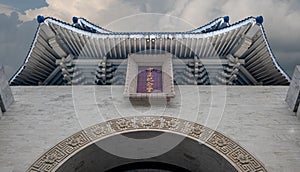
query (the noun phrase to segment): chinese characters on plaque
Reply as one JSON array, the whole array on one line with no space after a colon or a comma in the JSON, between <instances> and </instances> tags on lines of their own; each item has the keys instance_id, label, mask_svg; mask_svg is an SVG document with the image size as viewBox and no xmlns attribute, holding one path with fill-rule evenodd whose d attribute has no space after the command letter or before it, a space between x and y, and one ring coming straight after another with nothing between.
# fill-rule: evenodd
<instances>
[{"instance_id":1,"label":"chinese characters on plaque","mask_svg":"<svg viewBox=\"0 0 300 172\"><path fill-rule=\"evenodd\" d=\"M162 68L159 66L151 66L153 67L145 66L139 66L138 71L139 71L138 76L137 92L140 93L159 93L163 92L162 87Z\"/></svg>"}]
</instances>

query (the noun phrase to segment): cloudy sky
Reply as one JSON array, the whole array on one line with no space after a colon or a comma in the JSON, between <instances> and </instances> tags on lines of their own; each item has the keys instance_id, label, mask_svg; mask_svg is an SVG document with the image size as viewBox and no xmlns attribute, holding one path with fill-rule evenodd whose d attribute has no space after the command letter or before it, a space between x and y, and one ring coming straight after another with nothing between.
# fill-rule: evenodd
<instances>
[{"instance_id":1,"label":"cloudy sky","mask_svg":"<svg viewBox=\"0 0 300 172\"><path fill-rule=\"evenodd\" d=\"M180 31L189 30L203 25L218 17L228 15L232 24L249 16L255 16L262 15L264 18L264 25L270 44L275 55L283 69L290 75L293 71L296 64L300 64L300 0L197 0L87 0L21 0L0 0L0 64L4 65L7 76L10 78L22 64L28 52L34 37L37 26L36 15L51 16L70 23L73 16L83 17L98 25L114 31Z\"/></svg>"}]
</instances>

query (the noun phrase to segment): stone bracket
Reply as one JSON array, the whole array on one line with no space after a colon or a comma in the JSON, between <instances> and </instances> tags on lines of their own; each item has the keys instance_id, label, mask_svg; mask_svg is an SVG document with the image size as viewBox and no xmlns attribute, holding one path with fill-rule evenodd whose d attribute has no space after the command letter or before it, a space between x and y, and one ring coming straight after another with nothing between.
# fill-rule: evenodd
<instances>
[{"instance_id":1,"label":"stone bracket","mask_svg":"<svg viewBox=\"0 0 300 172\"><path fill-rule=\"evenodd\" d=\"M257 25L253 25L245 34L243 38L242 37L238 45L233 51L234 52L232 52L234 56L239 57L240 57L248 50L251 45L253 41L253 39L257 32L258 32L260 28L261 27Z\"/></svg>"},{"instance_id":2,"label":"stone bracket","mask_svg":"<svg viewBox=\"0 0 300 172\"><path fill-rule=\"evenodd\" d=\"M48 42L49 44L56 53L61 57L66 57L67 55L66 53L61 47L58 43L56 39L56 37L54 37L48 40Z\"/></svg>"}]
</instances>

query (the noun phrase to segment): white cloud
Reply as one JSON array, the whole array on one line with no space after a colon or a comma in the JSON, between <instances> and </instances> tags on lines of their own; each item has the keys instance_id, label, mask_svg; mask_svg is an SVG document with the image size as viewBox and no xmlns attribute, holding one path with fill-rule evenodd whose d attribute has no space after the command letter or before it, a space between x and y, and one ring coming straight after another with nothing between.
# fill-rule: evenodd
<instances>
[{"instance_id":1,"label":"white cloud","mask_svg":"<svg viewBox=\"0 0 300 172\"><path fill-rule=\"evenodd\" d=\"M132 12L132 8L129 6L124 6L124 4L120 4L117 9L114 5L116 2L116 0L101 0L100 2L96 0L83 1L81 0L63 0L65 1L57 0L46 0L48 6L43 8L26 10L24 15L19 15L20 20L24 21L28 21L34 19L37 15L49 16L54 17L60 20L70 22L73 16L84 17L91 21L95 21L96 24L100 22L114 19L114 17L122 17L127 14L127 15Z\"/></svg>"},{"instance_id":2,"label":"white cloud","mask_svg":"<svg viewBox=\"0 0 300 172\"><path fill-rule=\"evenodd\" d=\"M271 34L270 38L280 42L285 40L288 41L292 41L295 39L299 39L300 37L298 33L300 29L300 23L295 21L298 21L300 16L300 11L291 10L291 4L286 1L270 0L264 0L238 1L230 0L224 5L223 9L224 13L229 14L234 20L238 20L240 18L244 16L255 15L253 16L262 15L265 20L264 25L266 28L267 33ZM237 5L240 8L232 8Z\"/></svg>"},{"instance_id":3,"label":"white cloud","mask_svg":"<svg viewBox=\"0 0 300 172\"><path fill-rule=\"evenodd\" d=\"M48 0L46 1L48 5L49 6L37 9L32 9L25 11L25 15L20 15L20 20L25 21L31 20L37 16L38 15L48 16L52 16L65 21L70 21L71 17L75 15L78 15L83 14L87 16L91 16L91 13L97 13L98 10L104 9L106 4L107 4L107 1L103 1L99 4L95 4L95 1L89 1L89 2L82 5L82 3L87 1L73 0L63 0L65 1L57 0Z\"/></svg>"},{"instance_id":4,"label":"white cloud","mask_svg":"<svg viewBox=\"0 0 300 172\"><path fill-rule=\"evenodd\" d=\"M142 1L138 0L133 1L129 0L91 0L87 1L79 0L46 0L48 6L40 8L27 10L23 15L14 8L0 4L0 12L9 15L13 12L17 12L19 19L24 22L35 19L37 15L50 16L70 23L73 16L83 17L96 24L101 26L105 26L114 31L179 31L190 30L194 27L198 27L203 25L218 17L228 15L231 23L244 19L245 17L262 15L265 20L264 25L272 48L280 52L299 52L300 36L299 32L300 28L300 22L298 22L300 15L300 2L297 0L214 0L207 1L199 0L176 0L172 1L146 0ZM156 14L150 14L151 12L155 12Z\"/></svg>"},{"instance_id":5,"label":"white cloud","mask_svg":"<svg viewBox=\"0 0 300 172\"><path fill-rule=\"evenodd\" d=\"M298 0L291 0L287 1L279 0L216 0L205 1L193 0L186 3L183 7L182 2L176 1L177 3L174 4L174 9L168 13L178 15L177 16L189 21L197 26L201 26L209 22L215 18L226 15L230 16L230 22L234 23L243 19L249 16L257 16L261 15L265 18L264 24L269 40L274 44L276 49L291 49L298 50L297 45L299 45L300 36L299 32L300 28L300 22L298 22L300 15L300 10L295 9L296 4L300 4ZM182 13L178 13L177 11L181 11Z\"/></svg>"},{"instance_id":6,"label":"white cloud","mask_svg":"<svg viewBox=\"0 0 300 172\"><path fill-rule=\"evenodd\" d=\"M12 14L11 13L15 12L18 10L10 6L2 4L0 4L0 13L4 14L8 16Z\"/></svg>"},{"instance_id":7,"label":"white cloud","mask_svg":"<svg viewBox=\"0 0 300 172\"><path fill-rule=\"evenodd\" d=\"M238 1L234 0L212 0L208 1L194 0L174 0L172 5L169 1L169 3L154 4L150 1L134 1L135 3L128 3L128 1L112 0L91 0L87 1L77 0L67 0L63 1L59 0L46 0L47 5L49 6L35 9L26 10L24 15L19 13L19 19L24 22L34 19L37 15L50 16L57 18L64 21L71 22L71 18L74 16L83 17L99 25L104 26L122 17L153 11L155 7L159 6L162 11L169 15L166 16L154 14L152 19L143 20L138 15L135 20L133 16L131 19L126 19L127 24L135 22L149 27L153 26L153 29L170 30L180 30L192 27L188 22L198 27L220 16L229 15L232 23L252 15L254 16L263 15L266 21L264 24L268 32L272 34L273 39L279 40L285 37L292 40L296 40L295 36L289 33L297 33L300 28L299 22L295 22L300 18L300 10L291 10L295 5L291 4L298 4L296 0L287 1L275 0L242 0ZM0 6L2 13L9 14L13 11L15 11L12 7L1 5ZM119 28L118 30L122 30L124 25L125 30L129 28L123 23L121 21L119 26L116 22L112 27ZM143 31L147 29L144 27L140 27ZM184 20L176 19L176 17L182 18ZM153 1L155 3L159 3L159 1ZM290 31L285 31L287 27ZM183 25L189 25L184 28Z\"/></svg>"}]
</instances>

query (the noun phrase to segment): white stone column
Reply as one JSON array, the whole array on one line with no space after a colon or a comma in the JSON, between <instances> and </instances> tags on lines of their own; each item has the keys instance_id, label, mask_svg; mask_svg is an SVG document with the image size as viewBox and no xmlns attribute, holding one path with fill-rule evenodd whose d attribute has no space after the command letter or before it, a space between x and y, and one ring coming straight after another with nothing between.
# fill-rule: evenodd
<instances>
[{"instance_id":1,"label":"white stone column","mask_svg":"<svg viewBox=\"0 0 300 172\"><path fill-rule=\"evenodd\" d=\"M4 67L2 66L0 66L0 106L1 110L0 117L2 116L2 112L5 112L10 105L14 102L14 99L10 88L4 72Z\"/></svg>"},{"instance_id":2,"label":"white stone column","mask_svg":"<svg viewBox=\"0 0 300 172\"><path fill-rule=\"evenodd\" d=\"M0 110L0 120L2 115L3 114L2 110Z\"/></svg>"},{"instance_id":3,"label":"white stone column","mask_svg":"<svg viewBox=\"0 0 300 172\"><path fill-rule=\"evenodd\" d=\"M292 111L297 113L298 118L300 118L300 111L299 107L300 95L300 65L299 65L295 68L293 76L291 80L290 87L289 87L286 99L286 101L289 107Z\"/></svg>"}]
</instances>

